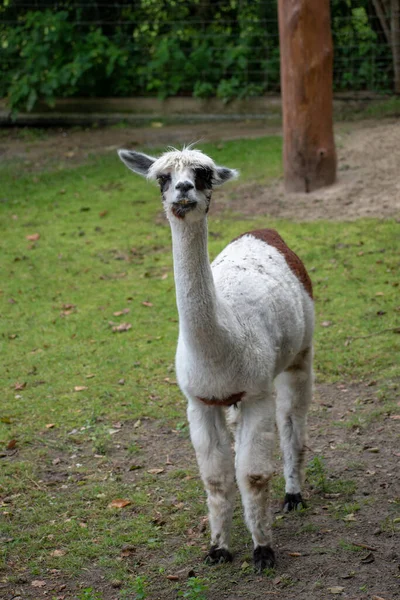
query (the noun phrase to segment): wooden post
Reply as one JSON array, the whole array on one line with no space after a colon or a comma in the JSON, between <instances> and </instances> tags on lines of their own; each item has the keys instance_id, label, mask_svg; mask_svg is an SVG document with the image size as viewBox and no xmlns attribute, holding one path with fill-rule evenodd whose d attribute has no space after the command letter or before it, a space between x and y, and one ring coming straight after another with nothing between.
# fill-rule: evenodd
<instances>
[{"instance_id":1,"label":"wooden post","mask_svg":"<svg viewBox=\"0 0 400 600\"><path fill-rule=\"evenodd\" d=\"M292 192L310 192L321 187L333 184L336 179L336 155L333 132L332 80L333 68L333 50L330 23L330 13L329 0L279 0L279 20L282 100L284 144L284 177L286 190Z\"/></svg>"}]
</instances>

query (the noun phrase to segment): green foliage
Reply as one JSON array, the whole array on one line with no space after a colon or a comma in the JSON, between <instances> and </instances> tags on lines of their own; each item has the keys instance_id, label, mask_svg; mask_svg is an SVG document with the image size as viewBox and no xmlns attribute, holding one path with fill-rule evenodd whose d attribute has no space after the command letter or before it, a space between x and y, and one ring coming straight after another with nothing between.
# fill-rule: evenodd
<instances>
[{"instance_id":1,"label":"green foliage","mask_svg":"<svg viewBox=\"0 0 400 600\"><path fill-rule=\"evenodd\" d=\"M83 5L73 0L56 10L33 11L18 4L17 0L10 0L0 5L0 13L4 18L0 27L0 97L6 97L12 110L31 110L38 99L52 106L56 97L75 96L111 96L157 95L160 99L175 95L192 95L199 98L218 97L225 101L278 91L280 86L277 2L224 0L207 1L195 0L152 0L116 5L105 5L96 1ZM332 0L332 28L335 52L334 85L336 89L366 89L389 90L393 79L391 52L367 0Z\"/></svg>"},{"instance_id":2,"label":"green foliage","mask_svg":"<svg viewBox=\"0 0 400 600\"><path fill-rule=\"evenodd\" d=\"M147 597L147 591L146 589L148 584L146 578L143 576L137 576L134 583L135 593L134 600L145 600Z\"/></svg>"},{"instance_id":3,"label":"green foliage","mask_svg":"<svg viewBox=\"0 0 400 600\"><path fill-rule=\"evenodd\" d=\"M207 600L206 593L208 589L208 585L206 584L204 579L197 577L193 577L188 579L186 586L187 587L186 591L178 591L178 597L183 598L190 600Z\"/></svg>"},{"instance_id":4,"label":"green foliage","mask_svg":"<svg viewBox=\"0 0 400 600\"><path fill-rule=\"evenodd\" d=\"M56 96L72 96L78 92L83 95L101 91L100 85L104 86L117 67L121 67L127 62L127 55L108 39L99 28L91 27L84 37L79 35L75 23L69 19L70 14L66 10L55 12L45 11L29 11L21 18L16 26L0 28L0 37L4 74L0 81L0 95L7 95L9 104L14 110L23 108L28 111L32 109L38 98L44 100L49 106L53 106Z\"/></svg>"}]
</instances>

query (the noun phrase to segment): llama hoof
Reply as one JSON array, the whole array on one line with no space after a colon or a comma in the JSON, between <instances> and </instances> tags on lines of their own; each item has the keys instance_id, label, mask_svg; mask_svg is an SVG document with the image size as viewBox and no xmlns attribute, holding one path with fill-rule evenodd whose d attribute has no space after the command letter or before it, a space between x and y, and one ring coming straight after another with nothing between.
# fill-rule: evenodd
<instances>
[{"instance_id":1,"label":"llama hoof","mask_svg":"<svg viewBox=\"0 0 400 600\"><path fill-rule=\"evenodd\" d=\"M286 492L283 505L283 513L287 513L293 510L298 510L306 508L306 504L303 499L300 493L292 494Z\"/></svg>"},{"instance_id":2,"label":"llama hoof","mask_svg":"<svg viewBox=\"0 0 400 600\"><path fill-rule=\"evenodd\" d=\"M267 546L258 546L254 549L253 556L254 565L256 572L260 573L267 568L273 568L275 565L275 556L274 552L270 546L266 545Z\"/></svg>"},{"instance_id":3,"label":"llama hoof","mask_svg":"<svg viewBox=\"0 0 400 600\"><path fill-rule=\"evenodd\" d=\"M220 564L228 562L232 562L233 558L231 553L227 549L223 548L219 548L215 545L212 545L208 553L205 558L205 562L211 565Z\"/></svg>"}]
</instances>

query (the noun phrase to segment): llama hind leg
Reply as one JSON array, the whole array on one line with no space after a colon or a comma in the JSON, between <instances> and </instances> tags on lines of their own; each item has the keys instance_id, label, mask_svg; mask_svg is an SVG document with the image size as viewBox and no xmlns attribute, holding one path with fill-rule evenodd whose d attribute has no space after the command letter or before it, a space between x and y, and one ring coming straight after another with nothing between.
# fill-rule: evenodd
<instances>
[{"instance_id":1,"label":"llama hind leg","mask_svg":"<svg viewBox=\"0 0 400 600\"><path fill-rule=\"evenodd\" d=\"M234 505L235 488L234 473L234 463L230 437L225 418L224 408L215 406L207 406L195 399L189 401L188 410L188 416L192 443L195 449L201 477L205 486L209 511L209 520L211 532L211 547L206 557L206 562L213 564L231 561L232 556L229 550L231 525Z\"/></svg>"},{"instance_id":2,"label":"llama hind leg","mask_svg":"<svg viewBox=\"0 0 400 600\"><path fill-rule=\"evenodd\" d=\"M312 385L313 381L312 368L312 349L310 348L298 355L290 367L276 378L275 383L277 391L277 422L280 438L280 444L283 456L285 484L284 513L306 506L301 494L303 479L304 458L306 437L307 413L312 396Z\"/></svg>"},{"instance_id":3,"label":"llama hind leg","mask_svg":"<svg viewBox=\"0 0 400 600\"><path fill-rule=\"evenodd\" d=\"M272 461L274 446L275 410L273 397L246 398L240 405L241 415L236 434L236 476L242 499L247 526L252 535L254 546L253 558L256 569L260 572L265 568L275 566L275 557L272 548L272 518L270 508L270 483L273 473L273 465Z\"/></svg>"}]
</instances>

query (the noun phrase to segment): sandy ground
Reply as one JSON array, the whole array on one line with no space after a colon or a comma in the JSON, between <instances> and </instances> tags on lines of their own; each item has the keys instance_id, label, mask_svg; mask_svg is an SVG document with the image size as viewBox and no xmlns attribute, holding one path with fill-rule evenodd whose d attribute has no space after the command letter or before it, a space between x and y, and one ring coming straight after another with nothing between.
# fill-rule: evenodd
<instances>
[{"instance_id":1,"label":"sandy ground","mask_svg":"<svg viewBox=\"0 0 400 600\"><path fill-rule=\"evenodd\" d=\"M319 219L338 220L349 220L362 217L376 217L383 218L400 216L400 120L383 123L365 123L361 126L337 126L336 131L336 142L338 158L338 179L336 185L307 194L289 194L285 192L282 181L276 181L267 186L244 185L233 198L224 197L219 210L228 209L250 215L259 214L266 214L279 218L286 218L304 221Z\"/></svg>"}]
</instances>

